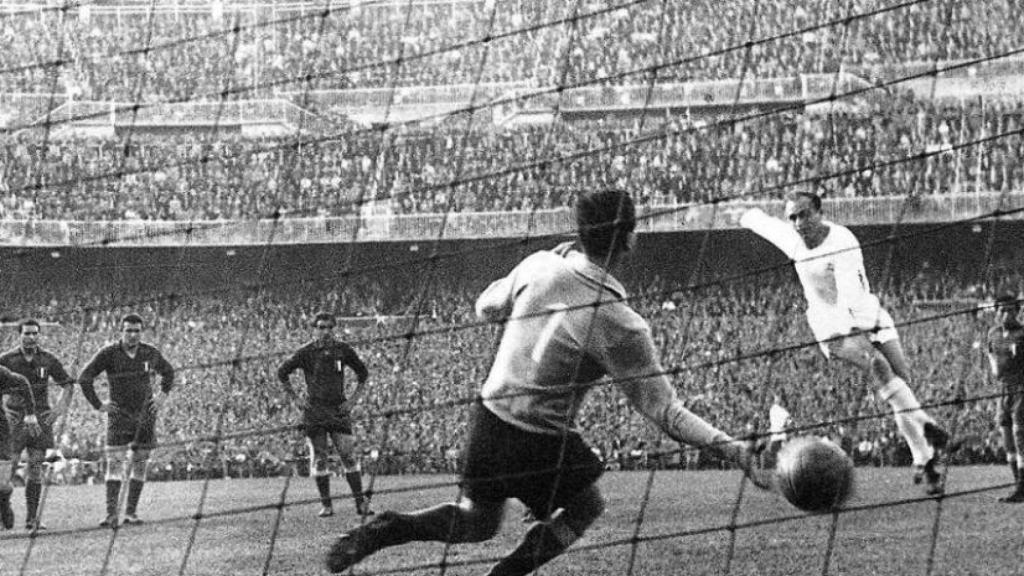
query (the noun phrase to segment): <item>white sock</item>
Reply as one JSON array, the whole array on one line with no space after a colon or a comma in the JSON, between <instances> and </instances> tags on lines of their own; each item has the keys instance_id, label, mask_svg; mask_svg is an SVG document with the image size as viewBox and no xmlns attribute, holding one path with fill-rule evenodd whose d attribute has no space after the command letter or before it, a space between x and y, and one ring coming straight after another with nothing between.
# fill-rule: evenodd
<instances>
[{"instance_id":1,"label":"white sock","mask_svg":"<svg viewBox=\"0 0 1024 576\"><path fill-rule=\"evenodd\" d=\"M933 421L922 409L913 392L902 378L895 377L880 390L881 397L888 402L894 411L897 427L907 442L912 455L914 464L918 466L923 465L934 456L934 451L925 438L924 433L924 423Z\"/></svg>"}]
</instances>

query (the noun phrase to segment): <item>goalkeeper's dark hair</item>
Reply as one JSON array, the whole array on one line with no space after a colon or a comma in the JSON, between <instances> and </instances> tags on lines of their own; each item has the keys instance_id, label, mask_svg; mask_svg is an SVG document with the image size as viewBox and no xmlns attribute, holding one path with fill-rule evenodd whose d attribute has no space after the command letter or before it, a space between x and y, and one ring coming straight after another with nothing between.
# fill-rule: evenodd
<instances>
[{"instance_id":1,"label":"goalkeeper's dark hair","mask_svg":"<svg viewBox=\"0 0 1024 576\"><path fill-rule=\"evenodd\" d=\"M606 189L583 194L576 201L576 222L580 243L589 257L603 259L611 253L623 250L627 247L629 235L636 228L636 214L634 202L627 192L617 189Z\"/></svg>"}]
</instances>

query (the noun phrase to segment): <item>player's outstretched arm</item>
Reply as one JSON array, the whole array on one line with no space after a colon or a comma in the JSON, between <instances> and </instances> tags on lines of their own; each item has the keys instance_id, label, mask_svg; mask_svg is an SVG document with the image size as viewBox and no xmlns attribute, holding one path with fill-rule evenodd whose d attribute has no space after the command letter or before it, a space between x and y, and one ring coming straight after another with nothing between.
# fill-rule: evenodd
<instances>
[{"instance_id":1,"label":"player's outstretched arm","mask_svg":"<svg viewBox=\"0 0 1024 576\"><path fill-rule=\"evenodd\" d=\"M645 332L637 332L635 337L619 342L614 356L618 360L610 372L619 387L638 411L658 426L670 437L677 441L710 451L722 458L739 465L758 488L770 488L770 482L757 472L758 459L754 443L738 440L709 423L686 408L669 381L656 357L654 343Z\"/></svg>"}]
</instances>

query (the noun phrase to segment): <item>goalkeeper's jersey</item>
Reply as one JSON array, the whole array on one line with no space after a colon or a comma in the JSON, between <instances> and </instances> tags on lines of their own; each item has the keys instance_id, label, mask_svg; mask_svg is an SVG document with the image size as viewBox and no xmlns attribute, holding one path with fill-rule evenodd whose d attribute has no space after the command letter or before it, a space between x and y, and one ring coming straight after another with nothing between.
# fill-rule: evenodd
<instances>
[{"instance_id":1,"label":"goalkeeper's jersey","mask_svg":"<svg viewBox=\"0 0 1024 576\"><path fill-rule=\"evenodd\" d=\"M740 221L741 226L749 229L778 247L792 262L802 285L808 308L808 313L837 311L856 317L876 317L880 304L878 298L871 293L864 266L862 253L859 242L852 232L846 227L825 221L829 231L823 242L815 248L808 248L801 236L788 222L769 216L759 209L752 209L744 213Z\"/></svg>"},{"instance_id":2,"label":"goalkeeper's jersey","mask_svg":"<svg viewBox=\"0 0 1024 576\"><path fill-rule=\"evenodd\" d=\"M574 429L578 410L590 385L603 376L611 375L621 387L641 375L661 374L648 323L625 303L626 292L620 283L601 267L589 261L582 253L571 251L564 257L553 252L541 251L527 257L505 277L492 283L476 301L477 315L494 321L507 320L497 353L482 392L483 404L501 419L524 430L541 433L555 433Z\"/></svg>"}]
</instances>

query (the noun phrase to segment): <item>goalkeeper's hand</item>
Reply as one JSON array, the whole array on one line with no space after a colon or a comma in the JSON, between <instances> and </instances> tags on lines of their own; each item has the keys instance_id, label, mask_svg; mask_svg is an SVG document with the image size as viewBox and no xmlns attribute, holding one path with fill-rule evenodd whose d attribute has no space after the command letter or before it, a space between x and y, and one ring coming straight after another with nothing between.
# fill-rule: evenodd
<instances>
[{"instance_id":1,"label":"goalkeeper's hand","mask_svg":"<svg viewBox=\"0 0 1024 576\"><path fill-rule=\"evenodd\" d=\"M772 471L764 469L761 465L761 455L765 447L763 443L750 440L744 441L738 440L733 443L733 449L736 455L735 460L739 465L748 479L757 487L763 490L771 490L773 486Z\"/></svg>"}]
</instances>

